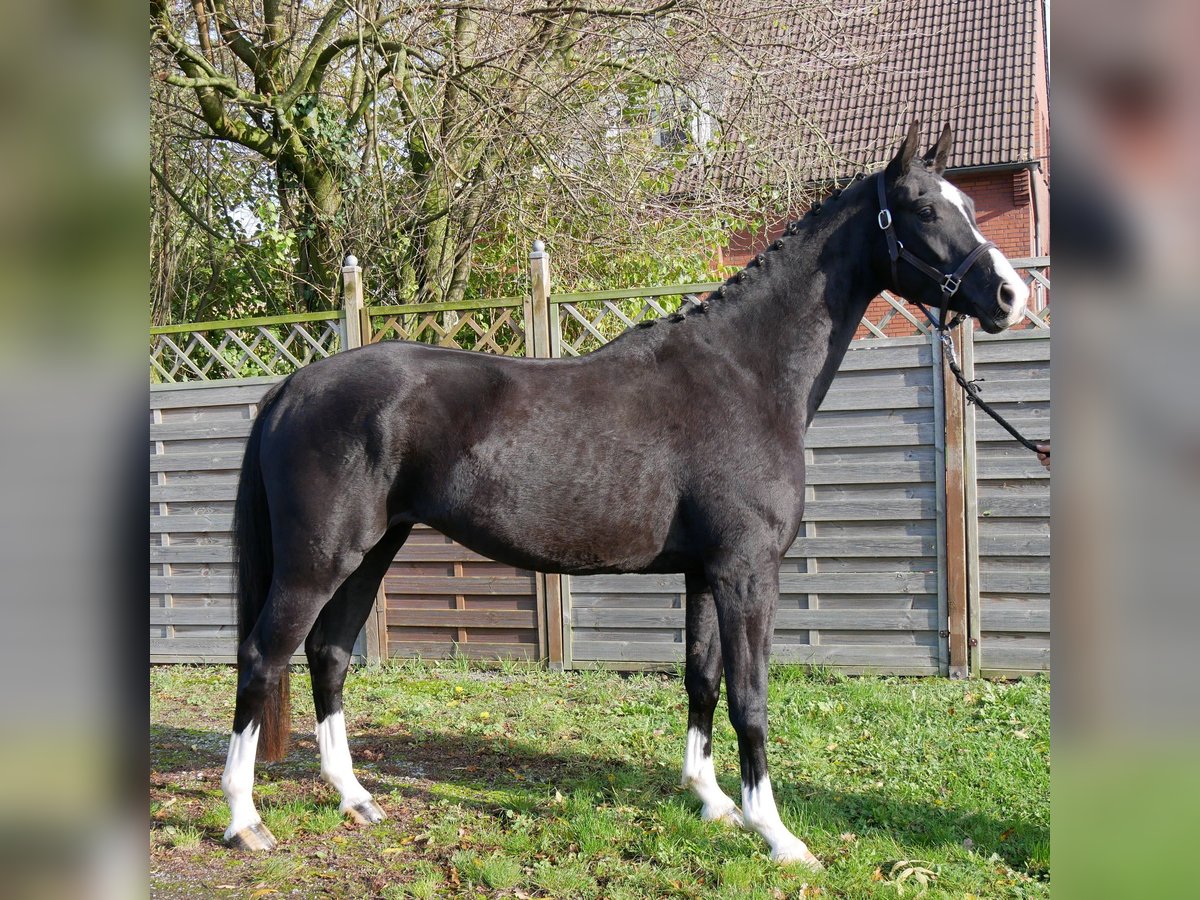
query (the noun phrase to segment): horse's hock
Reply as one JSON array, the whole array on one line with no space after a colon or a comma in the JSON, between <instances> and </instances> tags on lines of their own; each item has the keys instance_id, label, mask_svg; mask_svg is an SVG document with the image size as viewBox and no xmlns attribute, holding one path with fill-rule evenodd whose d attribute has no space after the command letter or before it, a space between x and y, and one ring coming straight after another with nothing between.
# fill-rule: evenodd
<instances>
[{"instance_id":1,"label":"horse's hock","mask_svg":"<svg viewBox=\"0 0 1200 900\"><path fill-rule=\"evenodd\" d=\"M879 318L865 322L808 434L805 524L783 563L773 659L859 670L913 674L948 673L966 659L975 673L1006 674L1049 670L1049 481L1039 462L986 417L945 415L957 398L943 376L938 348L927 334L883 339ZM152 662L233 662L237 653L230 520L242 451L258 401L271 384L300 365L352 345L397 336L514 355L572 355L595 348L633 323L674 311L683 295L704 294L712 284L560 295L549 294L548 259L536 258L532 296L481 302L474 310L363 306L360 276L343 312L175 328L155 335L150 438L150 621ZM362 658L449 657L538 659L569 667L652 668L683 661L683 577L648 575L565 577L518 570L486 559L426 528L417 528L394 561L356 649ZM981 379L985 398L1024 431L1049 434L1049 332L1044 300L1031 306L1030 327L994 336L967 331L961 350L968 376ZM1016 263L1043 295L1049 259ZM912 311L885 297L888 322ZM259 377L227 378L231 371Z\"/></svg>"}]
</instances>

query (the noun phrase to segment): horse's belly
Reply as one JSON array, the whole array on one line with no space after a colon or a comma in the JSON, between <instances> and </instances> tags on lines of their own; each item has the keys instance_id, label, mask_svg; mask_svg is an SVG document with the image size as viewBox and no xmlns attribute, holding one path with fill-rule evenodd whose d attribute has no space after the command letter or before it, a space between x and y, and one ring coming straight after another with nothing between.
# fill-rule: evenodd
<instances>
[{"instance_id":1,"label":"horse's belly","mask_svg":"<svg viewBox=\"0 0 1200 900\"><path fill-rule=\"evenodd\" d=\"M659 486L638 486L627 481L607 481L590 486L586 478L564 477L564 471L533 473L511 470L505 473L456 479L435 509L425 510L422 520L465 546L491 558L523 568L566 573L644 571L663 555L672 533L678 501Z\"/></svg>"}]
</instances>

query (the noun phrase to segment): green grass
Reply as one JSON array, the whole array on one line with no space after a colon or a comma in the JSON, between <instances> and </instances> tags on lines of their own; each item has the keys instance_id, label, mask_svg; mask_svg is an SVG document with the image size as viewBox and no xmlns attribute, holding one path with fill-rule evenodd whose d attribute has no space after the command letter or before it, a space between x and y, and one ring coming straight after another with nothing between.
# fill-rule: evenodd
<instances>
[{"instance_id":1,"label":"green grass","mask_svg":"<svg viewBox=\"0 0 1200 900\"><path fill-rule=\"evenodd\" d=\"M772 672L770 762L780 814L827 866L821 874L774 865L758 837L698 820L698 802L677 787L686 723L686 697L678 677L597 673L552 674L525 664L484 671L459 661L354 669L347 682L347 716L357 772L391 817L372 828L343 825L333 794L319 781L306 674L294 672L295 742L285 761L259 766L255 799L282 846L268 860L240 857L219 845L227 815L218 787L235 687L231 669L172 666L152 672L152 879L161 896L195 896L199 885L223 885L242 897L257 886L345 896L464 897L877 897L1016 898L1049 896L1049 681L1039 678L1012 684L867 677L779 668ZM713 739L718 778L731 796L738 797L736 740L721 706Z\"/></svg>"}]
</instances>

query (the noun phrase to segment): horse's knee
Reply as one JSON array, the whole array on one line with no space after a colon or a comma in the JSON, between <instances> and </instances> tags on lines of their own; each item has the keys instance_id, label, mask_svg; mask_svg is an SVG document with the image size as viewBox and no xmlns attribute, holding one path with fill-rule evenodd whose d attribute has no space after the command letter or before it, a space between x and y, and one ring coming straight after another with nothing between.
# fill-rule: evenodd
<instances>
[{"instance_id":1,"label":"horse's knee","mask_svg":"<svg viewBox=\"0 0 1200 900\"><path fill-rule=\"evenodd\" d=\"M252 635L243 642L238 651L238 699L251 701L265 695L270 685L276 683L287 664L286 659L281 664L267 658Z\"/></svg>"},{"instance_id":2,"label":"horse's knee","mask_svg":"<svg viewBox=\"0 0 1200 900\"><path fill-rule=\"evenodd\" d=\"M758 744L765 742L767 734L767 712L765 702L736 703L730 702L729 720L739 738Z\"/></svg>"},{"instance_id":3,"label":"horse's knee","mask_svg":"<svg viewBox=\"0 0 1200 900\"><path fill-rule=\"evenodd\" d=\"M351 660L348 652L341 647L329 642L322 637L310 636L306 643L306 654L314 680L333 677L348 667Z\"/></svg>"}]
</instances>

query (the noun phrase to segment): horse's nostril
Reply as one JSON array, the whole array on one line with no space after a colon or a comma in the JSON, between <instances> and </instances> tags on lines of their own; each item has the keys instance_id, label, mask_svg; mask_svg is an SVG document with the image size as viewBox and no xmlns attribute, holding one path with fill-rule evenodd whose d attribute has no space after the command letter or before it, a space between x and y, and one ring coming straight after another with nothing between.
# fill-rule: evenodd
<instances>
[{"instance_id":1,"label":"horse's nostril","mask_svg":"<svg viewBox=\"0 0 1200 900\"><path fill-rule=\"evenodd\" d=\"M998 303L1002 310L1007 311L1011 310L1017 299L1016 291L1011 285L1006 282L1002 282L998 288L997 293Z\"/></svg>"}]
</instances>

